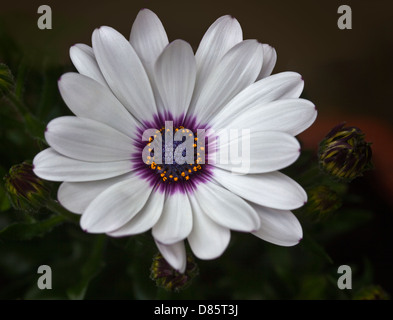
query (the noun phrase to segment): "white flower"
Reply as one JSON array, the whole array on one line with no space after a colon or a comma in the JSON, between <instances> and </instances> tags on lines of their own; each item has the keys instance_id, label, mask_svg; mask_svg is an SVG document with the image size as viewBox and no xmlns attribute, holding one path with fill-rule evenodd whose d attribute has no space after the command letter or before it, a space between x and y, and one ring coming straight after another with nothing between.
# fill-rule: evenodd
<instances>
[{"instance_id":1,"label":"white flower","mask_svg":"<svg viewBox=\"0 0 393 320\"><path fill-rule=\"evenodd\" d=\"M303 80L298 73L285 72L270 76L276 61L276 54L273 48L253 40L243 40L241 28L237 20L229 16L220 17L206 32L195 55L187 42L178 39L168 44L167 35L158 17L150 10L144 9L138 15L133 25L129 41L111 27L104 27L94 30L91 47L79 43L70 49L70 56L79 73L65 73L59 81L60 92L67 105L76 116L59 117L48 124L45 136L50 147L37 155L34 160L34 172L41 178L54 181L63 181L58 191L58 200L65 208L82 215L80 222L83 229L91 233L105 233L113 237L133 235L152 229L152 234L161 253L174 268L183 272L186 264L184 239L187 239L194 254L201 259L215 259L224 252L230 240L230 230L249 232L267 241L284 246L296 245L302 237L302 228L291 210L301 207L307 201L305 191L293 180L277 171L293 163L300 154L299 142L293 137L312 125L316 117L316 110L312 103L299 97L303 89ZM231 165L209 163L198 165L162 164L142 161L142 152L149 141L142 141L143 130L151 128L162 129L167 121L172 121L176 129L188 129L195 135L198 128L223 129L251 129L251 159L248 175L233 175Z\"/></svg>"}]
</instances>

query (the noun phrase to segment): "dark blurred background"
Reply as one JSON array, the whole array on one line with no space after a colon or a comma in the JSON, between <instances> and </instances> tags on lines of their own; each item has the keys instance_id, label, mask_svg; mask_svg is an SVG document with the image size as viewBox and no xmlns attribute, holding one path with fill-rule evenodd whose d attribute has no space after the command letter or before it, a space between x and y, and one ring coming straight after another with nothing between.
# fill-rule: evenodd
<instances>
[{"instance_id":1,"label":"dark blurred background","mask_svg":"<svg viewBox=\"0 0 393 320\"><path fill-rule=\"evenodd\" d=\"M128 38L134 20L140 8L149 8L159 16L165 27L170 41L179 38L187 40L195 50L208 27L221 15L230 14L237 18L243 29L244 38L255 38L274 47L277 51L278 59L274 73L290 70L302 74L305 81L304 96L317 104L319 116L316 122L301 138L305 147L316 150L318 142L335 124L343 121L360 128L366 133L366 140L372 142L375 169L356 181L352 187L363 195L365 207L373 212L374 218L369 225L329 243L329 252L339 264L354 260L360 262L367 257L373 261L377 281L392 293L393 283L391 272L393 267L392 244L393 171L391 165L393 157L392 141L393 137L393 4L392 0L358 0L354 1L314 0L284 0L268 1L256 0L196 1L172 0L75 1L32 0L28 1L2 1L0 8L0 33L10 36L23 51L23 59L39 67L66 65L72 70L68 53L69 47L77 42L91 45L91 35L94 29L102 25L112 26ZM52 10L52 30L40 30L37 26L38 6L48 4ZM337 25L339 5L348 4L352 10L352 30L340 30Z\"/></svg>"},{"instance_id":2,"label":"dark blurred background","mask_svg":"<svg viewBox=\"0 0 393 320\"><path fill-rule=\"evenodd\" d=\"M2 27L10 33L36 63L69 63L68 50L71 45L78 42L90 44L92 31L102 25L112 26L128 37L134 19L141 8L147 7L157 13L165 26L170 40L181 38L187 40L196 49L202 36L211 23L221 15L228 14L235 16L241 24L246 38L255 38L276 48L278 55L278 60L275 72L291 70L301 73L306 81L306 92L318 106L324 115L336 112L351 112L379 117L383 119L393 119L393 108L390 107L393 93L393 80L390 73L393 69L393 2L388 0L367 0L345 1L323 0L319 1L307 0L291 1L287 0L265 1L250 0L236 1L231 0L223 1L130 0L118 1L57 1L32 0L28 1L2 1L0 16ZM51 5L53 17L53 30L41 30L37 28L37 8L43 4ZM340 30L337 26L338 17L337 8L343 4L349 5L352 9L353 30Z\"/></svg>"}]
</instances>

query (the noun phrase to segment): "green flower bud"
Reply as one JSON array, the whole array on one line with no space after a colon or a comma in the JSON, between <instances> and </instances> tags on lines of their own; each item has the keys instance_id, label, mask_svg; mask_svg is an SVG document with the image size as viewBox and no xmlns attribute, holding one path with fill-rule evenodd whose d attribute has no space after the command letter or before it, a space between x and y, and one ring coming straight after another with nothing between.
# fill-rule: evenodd
<instances>
[{"instance_id":1,"label":"green flower bud","mask_svg":"<svg viewBox=\"0 0 393 320\"><path fill-rule=\"evenodd\" d=\"M354 295L353 299L356 300L390 300L390 297L380 286L376 285L370 285L372 286L368 286L361 289Z\"/></svg>"},{"instance_id":2,"label":"green flower bud","mask_svg":"<svg viewBox=\"0 0 393 320\"><path fill-rule=\"evenodd\" d=\"M0 98L4 95L6 95L14 89L14 79L11 72L8 67L4 64L0 63Z\"/></svg>"},{"instance_id":3,"label":"green flower bud","mask_svg":"<svg viewBox=\"0 0 393 320\"><path fill-rule=\"evenodd\" d=\"M321 168L330 175L341 180L350 181L362 175L364 171L372 168L371 159L372 155L371 144L365 141L363 132L358 127L344 127L345 123L341 123L331 130L320 144L319 149L319 163Z\"/></svg>"},{"instance_id":4,"label":"green flower bud","mask_svg":"<svg viewBox=\"0 0 393 320\"><path fill-rule=\"evenodd\" d=\"M153 261L151 268L151 279L155 281L157 286L163 288L168 291L178 292L188 287L195 276L198 275L198 268L196 263L194 259L191 254L187 254L187 260L186 269L183 274L179 272L171 267L160 253L159 253L154 256Z\"/></svg>"},{"instance_id":5,"label":"green flower bud","mask_svg":"<svg viewBox=\"0 0 393 320\"><path fill-rule=\"evenodd\" d=\"M6 190L10 200L15 209L29 211L36 211L45 205L50 196L50 189L48 183L36 176L33 171L33 166L27 162L23 162L22 164L15 165L10 169L8 174L4 178Z\"/></svg>"},{"instance_id":6,"label":"green flower bud","mask_svg":"<svg viewBox=\"0 0 393 320\"><path fill-rule=\"evenodd\" d=\"M308 190L308 201L305 208L308 213L322 217L326 215L335 211L342 205L341 200L337 192L326 186L321 185Z\"/></svg>"}]
</instances>

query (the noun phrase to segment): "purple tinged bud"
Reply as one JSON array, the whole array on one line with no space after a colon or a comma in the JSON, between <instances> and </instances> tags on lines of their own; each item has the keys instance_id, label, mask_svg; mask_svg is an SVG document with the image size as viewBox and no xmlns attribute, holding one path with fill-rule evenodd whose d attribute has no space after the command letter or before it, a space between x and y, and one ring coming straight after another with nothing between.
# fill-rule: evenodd
<instances>
[{"instance_id":1,"label":"purple tinged bud","mask_svg":"<svg viewBox=\"0 0 393 320\"><path fill-rule=\"evenodd\" d=\"M319 164L321 169L328 174L337 179L346 181L350 181L362 175L364 171L371 169L373 167L371 161L372 156L371 143L366 142L364 139L364 134L358 127L344 127L346 123L341 123L332 129L321 142L319 146Z\"/></svg>"}]
</instances>

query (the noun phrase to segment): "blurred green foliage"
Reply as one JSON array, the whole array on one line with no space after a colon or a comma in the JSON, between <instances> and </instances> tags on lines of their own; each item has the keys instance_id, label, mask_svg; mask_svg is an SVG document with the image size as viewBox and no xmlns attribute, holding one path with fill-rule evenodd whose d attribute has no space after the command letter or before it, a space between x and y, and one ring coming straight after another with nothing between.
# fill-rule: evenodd
<instances>
[{"instance_id":1,"label":"blurred green foliage","mask_svg":"<svg viewBox=\"0 0 393 320\"><path fill-rule=\"evenodd\" d=\"M199 268L199 274L188 288L178 293L172 293L156 287L150 276L150 267L157 250L149 232L134 237L117 239L84 233L78 225L53 212L48 206L33 214L13 209L5 194L4 188L0 187L0 299L208 299L353 299L354 292L374 283L374 267L365 254L358 259L344 259L334 250L325 250L338 242L345 253L346 247L342 237L365 226L373 220L375 212L370 206L365 205L363 194L352 193L351 188L331 180L319 172L314 152L303 152L302 157L286 173L295 179L307 189L323 184L329 186L340 195L343 206L324 220L304 209L296 212L302 223L305 235L303 240L297 247L285 248L267 243L251 235L233 232L229 247L221 258L211 261L196 260ZM10 37L0 31L0 63L5 76L0 76L0 84L7 83L7 90L3 90L0 102L0 176L4 176L11 166L33 158L35 154L46 147L43 137L45 125L50 119L70 113L61 99L57 87L57 81L63 72L74 70L72 66L42 65L32 64ZM349 264L353 271L353 290L338 290L337 285L337 268L342 264ZM51 290L40 290L37 286L39 265L49 265L52 269L53 281ZM52 199L56 198L57 184L53 183Z\"/></svg>"}]
</instances>

